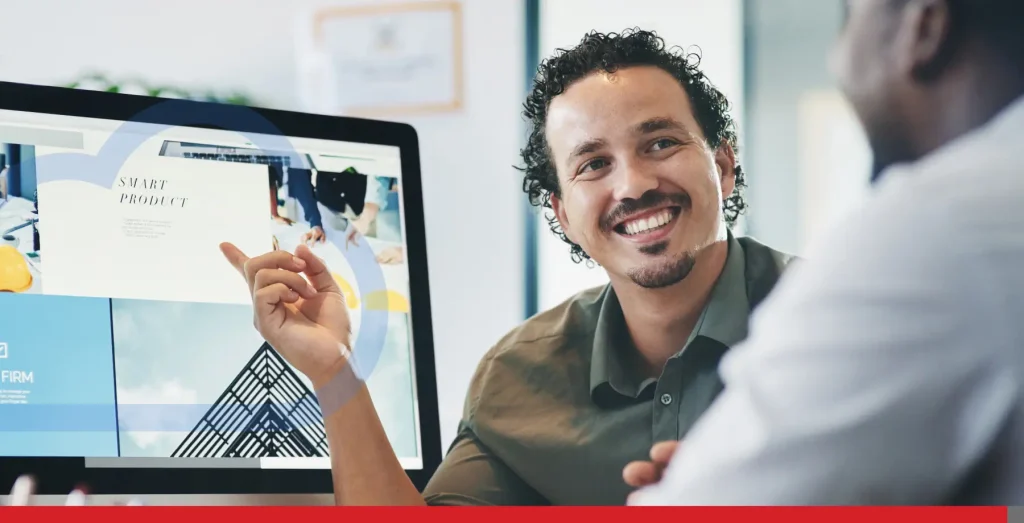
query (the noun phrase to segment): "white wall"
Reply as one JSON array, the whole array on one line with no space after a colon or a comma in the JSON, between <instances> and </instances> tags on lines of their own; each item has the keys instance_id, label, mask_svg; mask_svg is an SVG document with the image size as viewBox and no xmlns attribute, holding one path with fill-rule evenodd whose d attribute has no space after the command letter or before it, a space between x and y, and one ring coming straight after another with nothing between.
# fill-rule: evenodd
<instances>
[{"instance_id":1,"label":"white wall","mask_svg":"<svg viewBox=\"0 0 1024 523\"><path fill-rule=\"evenodd\" d=\"M522 317L523 284L521 212L522 190L514 168L523 133L519 110L522 102L524 31L521 0L464 0L465 104L461 113L410 119L420 135L433 314L443 445L453 439L468 382L482 354ZM136 0L3 0L0 14L6 23L0 34L0 80L62 85L85 71L99 70L116 78L137 78L184 87L244 90L266 107L298 109L292 34L294 19L300 9L340 3L332 0L179 0L162 4Z\"/></svg>"},{"instance_id":2,"label":"white wall","mask_svg":"<svg viewBox=\"0 0 1024 523\"><path fill-rule=\"evenodd\" d=\"M815 119L803 118L801 112L815 93L832 91L835 87L827 66L827 58L842 25L843 0L747 0L746 21L748 43L747 156L749 233L772 247L797 254L802 253L810 227L820 227L814 221L822 218L803 195L820 193L803 185L817 165L829 165L830 173L821 173L823 179L832 179L832 172L853 173L856 179L865 179L855 168L863 163L865 145L849 124L850 120L841 108L825 110L822 104ZM813 152L814 146L805 137L819 131L829 133L828 151ZM828 212L833 202L817 202L817 208ZM834 142L841 136L850 143Z\"/></svg>"},{"instance_id":3,"label":"white wall","mask_svg":"<svg viewBox=\"0 0 1024 523\"><path fill-rule=\"evenodd\" d=\"M667 45L688 49L697 45L702 55L701 68L733 104L732 115L737 120L742 136L743 94L743 12L741 0L541 0L541 58L551 56L556 49L573 47L588 31L617 32L634 27L655 31L665 39ZM538 271L539 275L539 310L546 310L581 290L608 282L606 274L599 266L592 269L572 263L567 245L551 233L546 219L539 217Z\"/></svg>"}]
</instances>

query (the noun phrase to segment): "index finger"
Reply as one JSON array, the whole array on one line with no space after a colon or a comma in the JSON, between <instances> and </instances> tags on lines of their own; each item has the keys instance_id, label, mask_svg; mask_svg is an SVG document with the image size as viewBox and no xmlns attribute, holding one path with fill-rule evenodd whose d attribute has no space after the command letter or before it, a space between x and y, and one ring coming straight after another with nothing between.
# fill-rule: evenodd
<instances>
[{"instance_id":1,"label":"index finger","mask_svg":"<svg viewBox=\"0 0 1024 523\"><path fill-rule=\"evenodd\" d=\"M243 275L251 293L254 287L254 278L259 271L265 269L282 269L295 272L299 272L307 269L306 261L284 250L277 250L252 258L245 255L240 249L229 243L225 243L221 245L222 251L232 265Z\"/></svg>"},{"instance_id":2,"label":"index finger","mask_svg":"<svg viewBox=\"0 0 1024 523\"><path fill-rule=\"evenodd\" d=\"M228 242L220 243L220 248L224 256L234 268L244 275L244 265L250 259L247 255L234 245Z\"/></svg>"}]
</instances>

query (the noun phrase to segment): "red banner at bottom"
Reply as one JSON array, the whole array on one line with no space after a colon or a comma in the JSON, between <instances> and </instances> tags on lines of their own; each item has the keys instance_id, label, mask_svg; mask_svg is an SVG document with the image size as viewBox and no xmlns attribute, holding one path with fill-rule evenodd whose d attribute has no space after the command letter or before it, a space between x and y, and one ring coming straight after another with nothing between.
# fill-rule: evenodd
<instances>
[{"instance_id":1,"label":"red banner at bottom","mask_svg":"<svg viewBox=\"0 0 1024 523\"><path fill-rule=\"evenodd\" d=\"M191 520L252 523L263 521L277 523L292 521L308 521L325 522L363 520L374 522L382 518L415 518L416 523L496 523L528 519L530 523L554 522L563 523L584 519L589 523L604 521L627 523L632 520L694 523L717 522L769 523L775 521L789 523L898 523L914 522L941 523L1006 523L1008 511L1006 507L904 507L886 508L864 507L816 507L796 508L762 507L724 507L720 508L690 507L518 507L456 508L434 507L421 508L353 507L110 507L0 507L0 522L56 520L73 517L75 522L100 521L104 523L128 522L135 523L185 523Z\"/></svg>"}]
</instances>

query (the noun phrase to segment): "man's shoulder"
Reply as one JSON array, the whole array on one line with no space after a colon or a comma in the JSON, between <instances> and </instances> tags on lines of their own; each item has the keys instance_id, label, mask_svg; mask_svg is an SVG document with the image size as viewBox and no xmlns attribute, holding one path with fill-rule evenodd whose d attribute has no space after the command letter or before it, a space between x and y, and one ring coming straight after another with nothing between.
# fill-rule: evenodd
<instances>
[{"instance_id":1,"label":"man's shoulder","mask_svg":"<svg viewBox=\"0 0 1024 523\"><path fill-rule=\"evenodd\" d=\"M767 245L758 240L752 236L740 236L736 239L743 247L748 260L752 259L761 262L769 263L780 271L786 268L790 263L800 259L795 255Z\"/></svg>"},{"instance_id":2,"label":"man's shoulder","mask_svg":"<svg viewBox=\"0 0 1024 523\"><path fill-rule=\"evenodd\" d=\"M467 416L474 418L481 401L508 414L548 406L553 399L573 396L574 387L588 376L591 350L598 315L609 291L608 286L587 289L573 296L556 306L531 317L502 337L484 356L478 365L470 385ZM531 392L543 389L544 395L538 396Z\"/></svg>"},{"instance_id":3,"label":"man's shoulder","mask_svg":"<svg viewBox=\"0 0 1024 523\"><path fill-rule=\"evenodd\" d=\"M768 246L749 236L735 238L743 248L745 260L746 286L750 308L754 308L767 297L788 267L799 259L794 255Z\"/></svg>"},{"instance_id":4,"label":"man's shoulder","mask_svg":"<svg viewBox=\"0 0 1024 523\"><path fill-rule=\"evenodd\" d=\"M583 338L592 337L602 304L610 290L608 284L585 290L574 295L555 306L531 317L510 331L497 342L488 353L488 357L500 357L505 354L526 351L543 353L557 349L566 344L575 345Z\"/></svg>"}]
</instances>

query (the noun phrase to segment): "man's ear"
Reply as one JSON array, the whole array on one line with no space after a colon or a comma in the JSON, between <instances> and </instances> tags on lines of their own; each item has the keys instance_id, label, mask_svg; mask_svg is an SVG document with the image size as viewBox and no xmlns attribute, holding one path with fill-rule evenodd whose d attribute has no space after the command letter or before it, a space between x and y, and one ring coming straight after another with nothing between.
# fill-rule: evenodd
<instances>
[{"instance_id":1,"label":"man's ear","mask_svg":"<svg viewBox=\"0 0 1024 523\"><path fill-rule=\"evenodd\" d=\"M576 243L572 236L571 228L562 202L559 197L554 194L551 194L550 199L552 209L557 220L562 230L569 239L575 243Z\"/></svg>"},{"instance_id":2,"label":"man's ear","mask_svg":"<svg viewBox=\"0 0 1024 523\"><path fill-rule=\"evenodd\" d=\"M927 80L935 78L950 64L954 47L951 15L948 0L915 0L906 6L899 21L895 41L897 62L900 69L920 79Z\"/></svg>"},{"instance_id":3,"label":"man's ear","mask_svg":"<svg viewBox=\"0 0 1024 523\"><path fill-rule=\"evenodd\" d=\"M736 177L736 164L735 153L731 145L724 139L715 152L715 161L721 184L723 200L729 198L733 193L735 189Z\"/></svg>"}]
</instances>

